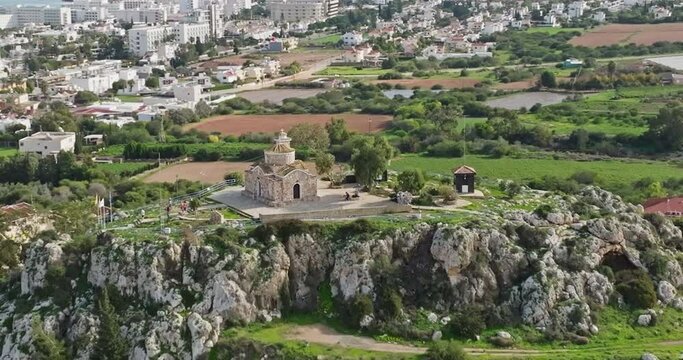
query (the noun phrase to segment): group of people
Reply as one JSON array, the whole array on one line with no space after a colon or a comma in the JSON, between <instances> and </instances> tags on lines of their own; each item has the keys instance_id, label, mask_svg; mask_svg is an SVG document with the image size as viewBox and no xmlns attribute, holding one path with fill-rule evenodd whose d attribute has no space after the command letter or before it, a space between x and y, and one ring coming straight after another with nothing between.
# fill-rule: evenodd
<instances>
[{"instance_id":1,"label":"group of people","mask_svg":"<svg viewBox=\"0 0 683 360\"><path fill-rule=\"evenodd\" d=\"M349 192L346 192L344 197L345 201L350 201L352 197L353 198L359 198L359 192L357 188L352 196L351 194L350 196Z\"/></svg>"},{"instance_id":2,"label":"group of people","mask_svg":"<svg viewBox=\"0 0 683 360\"><path fill-rule=\"evenodd\" d=\"M183 200L179 205L179 215L184 215L188 213L190 206L190 205L189 201L185 200ZM170 200L166 207L165 212L166 210L167 219L170 220L170 217L173 206L173 204Z\"/></svg>"}]
</instances>

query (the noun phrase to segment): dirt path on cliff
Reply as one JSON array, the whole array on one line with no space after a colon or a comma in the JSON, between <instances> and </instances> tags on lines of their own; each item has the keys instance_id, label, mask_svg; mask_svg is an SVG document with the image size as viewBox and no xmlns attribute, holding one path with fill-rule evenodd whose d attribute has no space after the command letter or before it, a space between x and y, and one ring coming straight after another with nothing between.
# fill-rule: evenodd
<instances>
[{"instance_id":1,"label":"dirt path on cliff","mask_svg":"<svg viewBox=\"0 0 683 360\"><path fill-rule=\"evenodd\" d=\"M304 341L319 344L361 349L370 351L400 353L407 354L422 354L426 352L427 348L396 344L378 342L371 338L359 336L341 334L323 324L296 326L285 335L288 339ZM482 355L506 357L526 357L542 355L546 355L550 352L563 352L564 350L549 351L506 349L493 349L465 348L466 352L472 355Z\"/></svg>"}]
</instances>

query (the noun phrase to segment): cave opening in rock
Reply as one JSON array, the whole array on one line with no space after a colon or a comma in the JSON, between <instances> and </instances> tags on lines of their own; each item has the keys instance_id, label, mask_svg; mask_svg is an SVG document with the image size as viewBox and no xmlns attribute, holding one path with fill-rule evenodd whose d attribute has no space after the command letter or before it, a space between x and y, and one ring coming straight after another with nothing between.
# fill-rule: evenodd
<instances>
[{"instance_id":1,"label":"cave opening in rock","mask_svg":"<svg viewBox=\"0 0 683 360\"><path fill-rule=\"evenodd\" d=\"M601 265L611 268L614 273L625 270L634 270L639 268L633 264L624 253L619 252L615 251L611 251L606 254L602 257Z\"/></svg>"}]
</instances>

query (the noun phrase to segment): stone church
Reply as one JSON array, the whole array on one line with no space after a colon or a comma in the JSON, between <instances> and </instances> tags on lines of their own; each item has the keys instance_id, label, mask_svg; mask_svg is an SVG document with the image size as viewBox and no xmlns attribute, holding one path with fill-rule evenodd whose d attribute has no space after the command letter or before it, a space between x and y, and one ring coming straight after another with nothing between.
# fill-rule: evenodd
<instances>
[{"instance_id":1,"label":"stone church","mask_svg":"<svg viewBox=\"0 0 683 360\"><path fill-rule=\"evenodd\" d=\"M301 201L314 201L318 199L317 192L317 176L311 173L302 161L295 159L295 150L290 147L291 140L282 129L278 137L274 139L274 145L269 149L264 151L264 160L245 171L245 189L242 194L271 206L278 207Z\"/></svg>"}]
</instances>

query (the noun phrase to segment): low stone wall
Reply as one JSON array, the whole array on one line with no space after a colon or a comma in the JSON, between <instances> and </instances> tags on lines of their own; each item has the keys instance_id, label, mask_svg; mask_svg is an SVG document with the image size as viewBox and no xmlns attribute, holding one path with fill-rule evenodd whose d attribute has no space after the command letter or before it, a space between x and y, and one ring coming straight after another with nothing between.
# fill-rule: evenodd
<instances>
[{"instance_id":1,"label":"low stone wall","mask_svg":"<svg viewBox=\"0 0 683 360\"><path fill-rule=\"evenodd\" d=\"M412 208L408 205L397 205L374 207L323 210L302 212L279 214L260 215L261 222L268 223L283 220L289 220L296 219L300 220L313 219L340 218L345 218L380 215L387 214L411 212Z\"/></svg>"}]
</instances>

